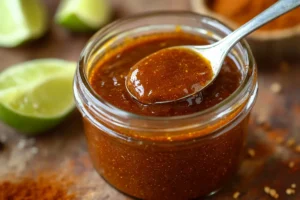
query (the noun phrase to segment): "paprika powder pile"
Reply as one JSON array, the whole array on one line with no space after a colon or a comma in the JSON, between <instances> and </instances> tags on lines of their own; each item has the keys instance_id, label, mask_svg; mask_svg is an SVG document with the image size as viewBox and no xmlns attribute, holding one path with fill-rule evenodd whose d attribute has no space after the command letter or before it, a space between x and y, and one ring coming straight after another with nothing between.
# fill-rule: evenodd
<instances>
[{"instance_id":1,"label":"paprika powder pile","mask_svg":"<svg viewBox=\"0 0 300 200\"><path fill-rule=\"evenodd\" d=\"M59 180L52 176L40 176L36 178L30 178L28 177L22 178L18 181L14 182L10 181L6 181L0 182L0 200L58 200L71 200L75 199L75 194L69 194L67 188L70 182L65 180Z\"/></svg>"},{"instance_id":2,"label":"paprika powder pile","mask_svg":"<svg viewBox=\"0 0 300 200\"><path fill-rule=\"evenodd\" d=\"M278 1L276 0L212 0L208 1L208 5L211 10L228 18L234 21L238 24L241 25L247 22L260 13ZM277 30L289 28L300 25L300 7L294 10L265 25L258 30L268 31L273 30Z\"/></svg>"}]
</instances>

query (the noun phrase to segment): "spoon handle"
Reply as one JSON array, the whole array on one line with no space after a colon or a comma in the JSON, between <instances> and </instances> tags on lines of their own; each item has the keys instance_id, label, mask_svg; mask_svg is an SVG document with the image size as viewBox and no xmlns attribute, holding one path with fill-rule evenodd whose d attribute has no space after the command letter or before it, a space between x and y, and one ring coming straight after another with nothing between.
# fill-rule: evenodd
<instances>
[{"instance_id":1,"label":"spoon handle","mask_svg":"<svg viewBox=\"0 0 300 200\"><path fill-rule=\"evenodd\" d=\"M239 28L222 40L220 42L224 48L226 52L226 53L230 50L232 46L238 42L241 39L246 36L270 21L299 6L300 6L300 0L280 0L267 9L245 24ZM225 48L227 48L227 51L226 50Z\"/></svg>"}]
</instances>

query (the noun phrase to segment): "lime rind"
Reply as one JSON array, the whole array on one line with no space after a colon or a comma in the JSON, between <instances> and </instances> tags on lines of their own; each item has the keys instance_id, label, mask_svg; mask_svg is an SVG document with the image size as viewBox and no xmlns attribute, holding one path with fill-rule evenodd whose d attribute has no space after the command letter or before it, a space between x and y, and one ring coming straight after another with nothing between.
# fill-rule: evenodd
<instances>
[{"instance_id":1,"label":"lime rind","mask_svg":"<svg viewBox=\"0 0 300 200\"><path fill-rule=\"evenodd\" d=\"M47 28L47 17L46 10L44 6L40 0L0 0L0 17L1 21L0 28L0 46L7 47L14 47L19 45L27 41L32 39L36 39L42 36L46 32Z\"/></svg>"},{"instance_id":2,"label":"lime rind","mask_svg":"<svg viewBox=\"0 0 300 200\"><path fill-rule=\"evenodd\" d=\"M13 127L14 127L27 135L35 135L42 132L46 131L58 125L61 121L63 119L70 113L73 109L68 112L63 116L62 116L55 118L40 118L28 116L25 116L13 111L9 108L0 103L0 119L7 124Z\"/></svg>"},{"instance_id":3,"label":"lime rind","mask_svg":"<svg viewBox=\"0 0 300 200\"><path fill-rule=\"evenodd\" d=\"M63 0L61 4L55 17L57 23L65 27L74 31L86 31L95 30L109 21L111 14L112 10L109 1L105 0Z\"/></svg>"},{"instance_id":4,"label":"lime rind","mask_svg":"<svg viewBox=\"0 0 300 200\"><path fill-rule=\"evenodd\" d=\"M75 107L72 90L73 78L76 67L76 63L54 59L40 59L19 64L9 68L0 74L0 119L6 123L27 134L33 134L45 131L55 126L69 114ZM7 80L7 85L5 80Z\"/></svg>"},{"instance_id":5,"label":"lime rind","mask_svg":"<svg viewBox=\"0 0 300 200\"><path fill-rule=\"evenodd\" d=\"M64 27L73 31L78 32L83 32L91 30L93 30L94 29L90 27L83 22L74 14L71 14L65 17L61 18L60 18L58 23Z\"/></svg>"}]
</instances>

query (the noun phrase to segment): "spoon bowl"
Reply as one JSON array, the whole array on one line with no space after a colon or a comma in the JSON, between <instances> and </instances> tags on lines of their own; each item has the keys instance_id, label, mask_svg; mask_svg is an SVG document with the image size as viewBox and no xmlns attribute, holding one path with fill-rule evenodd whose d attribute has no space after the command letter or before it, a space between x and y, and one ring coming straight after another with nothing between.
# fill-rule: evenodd
<instances>
[{"instance_id":1,"label":"spoon bowl","mask_svg":"<svg viewBox=\"0 0 300 200\"><path fill-rule=\"evenodd\" d=\"M214 74L210 66L210 62L195 51L187 47L182 46L178 47L171 47L160 50L142 59L131 68L126 79L126 88L132 97L144 104L158 104L171 102L175 100L177 101L184 98L188 95L192 95L198 92L201 88L206 87L208 83L213 78Z\"/></svg>"}]
</instances>

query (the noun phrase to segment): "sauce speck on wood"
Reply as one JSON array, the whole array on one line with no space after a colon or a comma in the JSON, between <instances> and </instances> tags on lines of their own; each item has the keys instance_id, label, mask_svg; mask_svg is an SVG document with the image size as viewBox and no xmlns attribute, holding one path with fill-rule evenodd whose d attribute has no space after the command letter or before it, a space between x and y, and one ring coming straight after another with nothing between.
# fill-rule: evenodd
<instances>
[{"instance_id":1,"label":"sauce speck on wood","mask_svg":"<svg viewBox=\"0 0 300 200\"><path fill-rule=\"evenodd\" d=\"M126 82L128 91L140 102L146 104L158 103L168 101L174 101L195 93L205 86L213 77L213 73L210 64L210 62L194 51L186 48L174 47L176 48L169 48L161 50L144 58L131 68L128 74Z\"/></svg>"}]
</instances>

